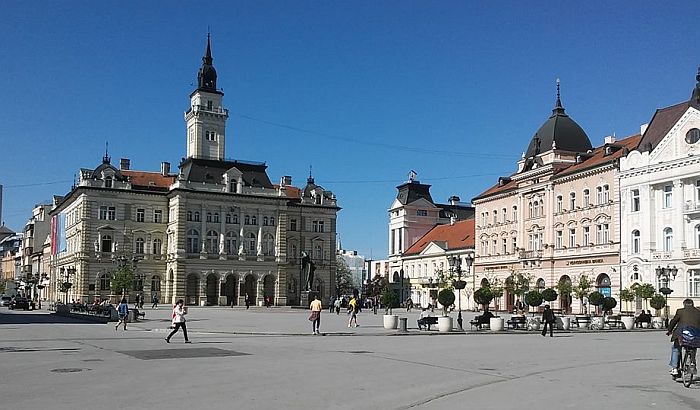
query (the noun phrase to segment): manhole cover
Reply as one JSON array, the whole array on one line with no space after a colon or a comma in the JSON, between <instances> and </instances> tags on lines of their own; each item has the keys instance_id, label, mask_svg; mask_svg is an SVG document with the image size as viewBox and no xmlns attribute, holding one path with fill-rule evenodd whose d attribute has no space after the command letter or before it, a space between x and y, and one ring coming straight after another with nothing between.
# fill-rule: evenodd
<instances>
[{"instance_id":1,"label":"manhole cover","mask_svg":"<svg viewBox=\"0 0 700 410\"><path fill-rule=\"evenodd\" d=\"M86 362L102 362L103 360L104 359L100 359L94 358L96 359L84 359L81 361Z\"/></svg>"},{"instance_id":2,"label":"manhole cover","mask_svg":"<svg viewBox=\"0 0 700 410\"><path fill-rule=\"evenodd\" d=\"M497 369L491 368L478 368L478 370L487 371L494 371Z\"/></svg>"},{"instance_id":3,"label":"manhole cover","mask_svg":"<svg viewBox=\"0 0 700 410\"><path fill-rule=\"evenodd\" d=\"M184 349L168 349L146 350L118 351L120 353L131 356L138 359L145 360L173 359L190 358L203 358L216 357L239 356L249 355L248 354L234 351L215 348L186 348Z\"/></svg>"},{"instance_id":4,"label":"manhole cover","mask_svg":"<svg viewBox=\"0 0 700 410\"><path fill-rule=\"evenodd\" d=\"M90 369L76 368L60 368L56 369L52 369L51 372L60 373L69 373L80 372L84 370L88 370Z\"/></svg>"},{"instance_id":5,"label":"manhole cover","mask_svg":"<svg viewBox=\"0 0 700 410\"><path fill-rule=\"evenodd\" d=\"M374 352L361 350L357 350L355 351L348 351L348 353L355 354L369 354Z\"/></svg>"}]
</instances>

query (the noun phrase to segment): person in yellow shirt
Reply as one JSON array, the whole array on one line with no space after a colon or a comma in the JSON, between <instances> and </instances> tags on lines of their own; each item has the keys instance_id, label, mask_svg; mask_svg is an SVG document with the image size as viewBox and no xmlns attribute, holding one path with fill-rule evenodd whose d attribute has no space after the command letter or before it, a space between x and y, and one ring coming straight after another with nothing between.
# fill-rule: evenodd
<instances>
[{"instance_id":1,"label":"person in yellow shirt","mask_svg":"<svg viewBox=\"0 0 700 410\"><path fill-rule=\"evenodd\" d=\"M310 304L311 316L310 314L309 320L312 321L313 334L316 335L320 334L319 330L320 326L320 317L322 308L322 304L319 299L318 294L316 294L313 301Z\"/></svg>"},{"instance_id":2,"label":"person in yellow shirt","mask_svg":"<svg viewBox=\"0 0 700 410\"><path fill-rule=\"evenodd\" d=\"M354 297L349 301L350 318L348 323L348 327L352 327L353 321L354 323L354 327L358 327L357 320L357 314L359 310L359 304L356 298Z\"/></svg>"}]
</instances>

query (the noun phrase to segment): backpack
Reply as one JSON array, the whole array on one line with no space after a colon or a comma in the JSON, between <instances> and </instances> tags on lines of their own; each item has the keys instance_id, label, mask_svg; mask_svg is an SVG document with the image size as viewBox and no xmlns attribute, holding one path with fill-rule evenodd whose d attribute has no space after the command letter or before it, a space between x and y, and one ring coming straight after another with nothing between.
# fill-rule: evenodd
<instances>
[{"instance_id":1,"label":"backpack","mask_svg":"<svg viewBox=\"0 0 700 410\"><path fill-rule=\"evenodd\" d=\"M691 326L687 326L680 329L679 336L679 343L683 346L695 348L700 348L700 330L696 327Z\"/></svg>"},{"instance_id":2,"label":"backpack","mask_svg":"<svg viewBox=\"0 0 700 410\"><path fill-rule=\"evenodd\" d=\"M119 305L119 309L118 310L119 314L124 315L126 315L128 312L128 307L127 305L122 303L122 304Z\"/></svg>"}]
</instances>

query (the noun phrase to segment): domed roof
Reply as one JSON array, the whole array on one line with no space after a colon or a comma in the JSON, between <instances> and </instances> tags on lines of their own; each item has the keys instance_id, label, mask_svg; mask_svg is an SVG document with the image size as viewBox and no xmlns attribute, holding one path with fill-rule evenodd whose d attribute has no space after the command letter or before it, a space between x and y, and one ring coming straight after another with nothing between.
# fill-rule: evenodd
<instances>
[{"instance_id":1,"label":"domed roof","mask_svg":"<svg viewBox=\"0 0 700 410\"><path fill-rule=\"evenodd\" d=\"M592 149L592 145L585 131L572 119L566 114L560 100L559 91L559 86L557 83L557 100L551 116L547 120L538 130L532 138L525 154L525 158L529 158L541 153L554 149L576 152L585 152Z\"/></svg>"}]
</instances>

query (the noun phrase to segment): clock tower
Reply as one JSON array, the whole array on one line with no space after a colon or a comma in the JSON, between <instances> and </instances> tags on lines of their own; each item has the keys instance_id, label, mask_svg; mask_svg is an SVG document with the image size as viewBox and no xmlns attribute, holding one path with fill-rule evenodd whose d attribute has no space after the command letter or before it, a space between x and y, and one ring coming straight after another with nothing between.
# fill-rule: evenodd
<instances>
[{"instance_id":1,"label":"clock tower","mask_svg":"<svg viewBox=\"0 0 700 410\"><path fill-rule=\"evenodd\" d=\"M228 117L228 110L222 106L223 92L217 89L217 74L213 64L213 59L211 54L210 35L208 34L205 54L202 60L202 65L198 73L198 86L190 95L190 107L185 113L185 118L187 130L187 158L193 158L217 160L225 160L225 124Z\"/></svg>"}]
</instances>

